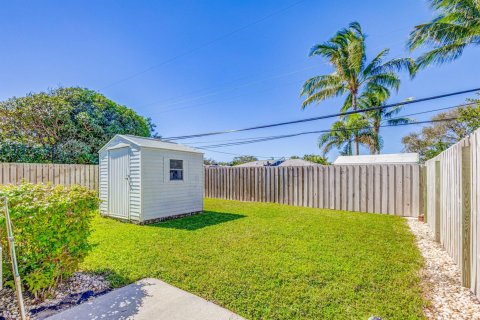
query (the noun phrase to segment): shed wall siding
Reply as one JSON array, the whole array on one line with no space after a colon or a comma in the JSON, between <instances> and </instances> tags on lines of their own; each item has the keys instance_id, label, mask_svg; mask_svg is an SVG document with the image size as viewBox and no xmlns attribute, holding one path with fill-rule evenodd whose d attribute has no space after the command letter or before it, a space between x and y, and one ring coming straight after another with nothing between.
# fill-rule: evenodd
<instances>
[{"instance_id":1,"label":"shed wall siding","mask_svg":"<svg viewBox=\"0 0 480 320\"><path fill-rule=\"evenodd\" d=\"M108 208L108 151L104 151L99 154L99 197L101 201L100 206L100 211L102 215L106 215Z\"/></svg>"},{"instance_id":2,"label":"shed wall siding","mask_svg":"<svg viewBox=\"0 0 480 320\"><path fill-rule=\"evenodd\" d=\"M142 196L143 220L147 220L181 214L200 211L203 210L203 155L194 153L146 148L142 148ZM169 181L168 159L178 159L184 161L184 181Z\"/></svg>"},{"instance_id":3,"label":"shed wall siding","mask_svg":"<svg viewBox=\"0 0 480 320\"><path fill-rule=\"evenodd\" d=\"M141 221L141 149L135 146L132 146L130 156L130 219L136 221Z\"/></svg>"},{"instance_id":4,"label":"shed wall siding","mask_svg":"<svg viewBox=\"0 0 480 320\"><path fill-rule=\"evenodd\" d=\"M129 201L130 205L129 209L130 219L136 221L140 221L141 213L141 155L140 148L137 147L130 142L120 137L116 137L110 141L107 148L122 143L130 144L130 168L129 166L130 174L130 197ZM108 151L106 149L99 154L99 196L101 201L100 208L100 212L105 215L108 215Z\"/></svg>"}]
</instances>

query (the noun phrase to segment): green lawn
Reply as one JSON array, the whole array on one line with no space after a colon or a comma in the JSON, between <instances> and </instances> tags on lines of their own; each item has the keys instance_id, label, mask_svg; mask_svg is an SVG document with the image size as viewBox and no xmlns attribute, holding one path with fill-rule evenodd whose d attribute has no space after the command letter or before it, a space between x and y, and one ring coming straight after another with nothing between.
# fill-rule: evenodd
<instances>
[{"instance_id":1,"label":"green lawn","mask_svg":"<svg viewBox=\"0 0 480 320\"><path fill-rule=\"evenodd\" d=\"M155 277L221 305L249 319L366 319L373 315L388 319L421 319L423 303L418 273L422 260L406 223L401 217L296 207L274 204L264 204L206 199L203 214L147 226L134 225L99 217L95 219L92 240L95 248L83 264L83 269L98 272L107 272L114 285L123 285L145 277Z\"/></svg>"}]
</instances>

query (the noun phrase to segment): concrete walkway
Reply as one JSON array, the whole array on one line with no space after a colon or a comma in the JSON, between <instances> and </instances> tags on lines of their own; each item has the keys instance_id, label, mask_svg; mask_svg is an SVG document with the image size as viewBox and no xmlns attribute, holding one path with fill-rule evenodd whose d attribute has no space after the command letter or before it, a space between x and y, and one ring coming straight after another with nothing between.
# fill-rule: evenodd
<instances>
[{"instance_id":1,"label":"concrete walkway","mask_svg":"<svg viewBox=\"0 0 480 320\"><path fill-rule=\"evenodd\" d=\"M157 279L148 278L119 289L114 290L89 302L84 303L48 318L50 320L62 320L127 319L145 320L149 319L176 320L245 320L245 319L227 310L201 298L177 288Z\"/></svg>"}]
</instances>

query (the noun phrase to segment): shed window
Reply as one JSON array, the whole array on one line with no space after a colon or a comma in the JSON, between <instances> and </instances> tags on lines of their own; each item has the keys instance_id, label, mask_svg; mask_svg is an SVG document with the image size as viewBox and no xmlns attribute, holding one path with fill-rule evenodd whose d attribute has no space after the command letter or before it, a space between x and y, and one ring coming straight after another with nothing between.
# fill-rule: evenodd
<instances>
[{"instance_id":1,"label":"shed window","mask_svg":"<svg viewBox=\"0 0 480 320\"><path fill-rule=\"evenodd\" d=\"M171 159L170 162L170 180L172 181L179 180L183 180L183 160L177 160Z\"/></svg>"}]
</instances>

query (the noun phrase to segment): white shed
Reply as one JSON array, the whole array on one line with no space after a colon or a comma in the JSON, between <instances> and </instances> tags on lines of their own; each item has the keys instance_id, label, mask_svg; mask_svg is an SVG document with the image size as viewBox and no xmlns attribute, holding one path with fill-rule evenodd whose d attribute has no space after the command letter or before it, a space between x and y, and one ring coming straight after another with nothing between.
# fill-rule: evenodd
<instances>
[{"instance_id":1,"label":"white shed","mask_svg":"<svg viewBox=\"0 0 480 320\"><path fill-rule=\"evenodd\" d=\"M157 139L126 135L115 135L99 152L99 195L101 200L100 209L101 214L138 223L145 223L163 220L167 218L192 214L203 211L203 187L204 183L203 174L203 153L190 147Z\"/></svg>"}]
</instances>

